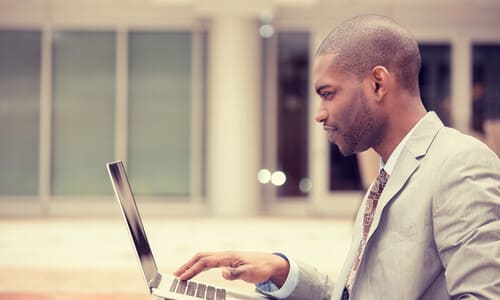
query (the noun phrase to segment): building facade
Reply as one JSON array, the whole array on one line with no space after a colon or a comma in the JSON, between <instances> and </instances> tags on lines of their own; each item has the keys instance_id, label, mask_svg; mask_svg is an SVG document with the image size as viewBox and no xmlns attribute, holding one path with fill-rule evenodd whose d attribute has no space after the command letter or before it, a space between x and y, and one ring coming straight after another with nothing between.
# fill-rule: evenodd
<instances>
[{"instance_id":1,"label":"building facade","mask_svg":"<svg viewBox=\"0 0 500 300\"><path fill-rule=\"evenodd\" d=\"M317 99L311 86L310 75L315 49L333 26L353 15L372 13L393 17L412 32L419 42L422 55L421 92L426 107L437 112L447 125L477 136L495 148L498 142L500 111L500 3L496 1L447 0L438 2L432 1L363 0L359 1L293 0L260 1L196 0L128 0L118 1L36 0L28 1L0 0L0 212L2 216L107 215L118 213L105 167L107 161L124 160L138 202L146 214L240 216L247 215L352 216L357 209L366 188L377 172L378 159L372 151L343 159L334 145L329 145L322 129L314 121Z\"/></svg>"}]
</instances>

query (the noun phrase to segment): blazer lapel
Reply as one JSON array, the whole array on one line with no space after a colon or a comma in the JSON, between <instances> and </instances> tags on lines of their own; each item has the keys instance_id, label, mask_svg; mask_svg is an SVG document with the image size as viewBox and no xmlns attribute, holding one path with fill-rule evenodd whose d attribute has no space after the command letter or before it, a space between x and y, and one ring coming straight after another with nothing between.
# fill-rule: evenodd
<instances>
[{"instance_id":1,"label":"blazer lapel","mask_svg":"<svg viewBox=\"0 0 500 300\"><path fill-rule=\"evenodd\" d=\"M355 259L357 255L358 246L362 236L362 232L364 209L359 209L357 216L353 225L353 232L351 244L347 254L342 268L337 279L338 279L333 293L331 298L336 300L341 298L345 285L347 281L347 277L351 270ZM361 207L363 207L366 200L366 195L361 203Z\"/></svg>"},{"instance_id":2,"label":"blazer lapel","mask_svg":"<svg viewBox=\"0 0 500 300\"><path fill-rule=\"evenodd\" d=\"M395 197L404 186L407 181L418 168L419 164L419 159L425 155L440 128L444 126L437 116L434 112L429 112L415 130L402 151L394 169L380 197L371 227L367 239L368 242L380 223L380 219L385 208Z\"/></svg>"},{"instance_id":3,"label":"blazer lapel","mask_svg":"<svg viewBox=\"0 0 500 300\"><path fill-rule=\"evenodd\" d=\"M386 206L403 187L406 182L411 176L418 168L419 162L409 153L403 149L397 163L398 167L394 169L392 174L391 174L383 191L378 202L373 221L368 234L367 239L368 241L373 233L377 228L380 222L380 219L383 211Z\"/></svg>"}]
</instances>

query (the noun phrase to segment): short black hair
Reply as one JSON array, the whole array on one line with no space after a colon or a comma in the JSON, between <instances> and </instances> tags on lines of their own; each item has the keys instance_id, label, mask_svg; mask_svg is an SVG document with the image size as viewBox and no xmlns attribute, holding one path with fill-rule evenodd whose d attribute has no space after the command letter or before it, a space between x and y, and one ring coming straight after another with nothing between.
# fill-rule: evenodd
<instances>
[{"instance_id":1,"label":"short black hair","mask_svg":"<svg viewBox=\"0 0 500 300\"><path fill-rule=\"evenodd\" d=\"M359 78L363 78L376 66L383 66L395 74L398 81L402 87L412 94L418 94L418 77L421 64L421 60L417 42L410 33L395 21L385 16L373 15L363 15L348 19L332 30L322 42L316 53L317 56L335 54L334 65L342 71L351 73Z\"/></svg>"}]
</instances>

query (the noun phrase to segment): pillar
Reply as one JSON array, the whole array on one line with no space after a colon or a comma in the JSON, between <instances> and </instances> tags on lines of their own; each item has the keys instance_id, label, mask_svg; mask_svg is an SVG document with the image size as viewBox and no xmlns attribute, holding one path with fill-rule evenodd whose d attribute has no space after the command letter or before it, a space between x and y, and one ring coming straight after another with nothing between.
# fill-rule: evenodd
<instances>
[{"instance_id":1,"label":"pillar","mask_svg":"<svg viewBox=\"0 0 500 300\"><path fill-rule=\"evenodd\" d=\"M257 179L257 174L260 164L261 120L260 53L260 41L256 19L245 16L228 14L213 17L210 27L208 51L208 92L207 115L207 197L214 215L225 216L234 216L253 215L258 212L260 201L260 189Z\"/></svg>"}]
</instances>

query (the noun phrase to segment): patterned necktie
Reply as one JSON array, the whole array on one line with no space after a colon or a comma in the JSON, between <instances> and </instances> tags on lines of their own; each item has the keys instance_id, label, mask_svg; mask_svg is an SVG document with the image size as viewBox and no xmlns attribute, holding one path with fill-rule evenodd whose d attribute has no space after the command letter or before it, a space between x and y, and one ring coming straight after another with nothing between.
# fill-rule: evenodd
<instances>
[{"instance_id":1,"label":"patterned necktie","mask_svg":"<svg viewBox=\"0 0 500 300\"><path fill-rule=\"evenodd\" d=\"M385 186L389 176L384 169L381 169L378 176L375 181L371 188L365 204L365 209L363 221L363 233L358 248L357 255L353 264L351 271L348 276L346 284L346 287L349 293L351 293L351 289L365 249L367 238L375 213L378 201L383 190Z\"/></svg>"}]
</instances>

